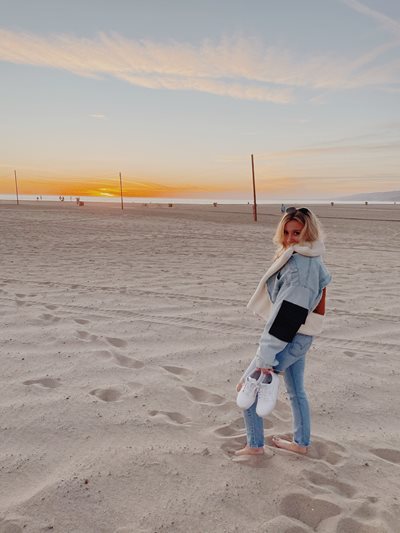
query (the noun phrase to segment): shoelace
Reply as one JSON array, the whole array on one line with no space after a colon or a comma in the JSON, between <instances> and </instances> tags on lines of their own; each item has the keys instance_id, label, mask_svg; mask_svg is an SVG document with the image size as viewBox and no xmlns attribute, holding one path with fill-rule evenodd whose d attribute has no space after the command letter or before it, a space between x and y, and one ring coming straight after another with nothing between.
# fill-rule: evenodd
<instances>
[{"instance_id":1,"label":"shoelace","mask_svg":"<svg viewBox=\"0 0 400 533\"><path fill-rule=\"evenodd\" d=\"M269 396L271 388L267 386L265 387L259 387L258 392L259 398L263 398ZM267 384L264 385L270 385L271 383Z\"/></svg>"},{"instance_id":2,"label":"shoelace","mask_svg":"<svg viewBox=\"0 0 400 533\"><path fill-rule=\"evenodd\" d=\"M248 393L252 392L255 387L256 389L257 391L259 387L257 382L253 381L254 382L250 382L249 380L246 380L243 392L248 392Z\"/></svg>"}]
</instances>

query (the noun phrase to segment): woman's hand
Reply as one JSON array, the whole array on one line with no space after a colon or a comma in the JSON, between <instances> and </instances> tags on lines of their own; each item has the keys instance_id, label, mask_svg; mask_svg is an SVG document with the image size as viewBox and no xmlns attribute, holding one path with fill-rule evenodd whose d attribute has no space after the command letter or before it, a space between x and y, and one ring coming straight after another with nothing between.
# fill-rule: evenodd
<instances>
[{"instance_id":1,"label":"woman's hand","mask_svg":"<svg viewBox=\"0 0 400 533\"><path fill-rule=\"evenodd\" d=\"M256 371L260 371L262 373L267 375L272 373L273 372L273 368L271 367L268 367L264 368L256 368Z\"/></svg>"},{"instance_id":2,"label":"woman's hand","mask_svg":"<svg viewBox=\"0 0 400 533\"><path fill-rule=\"evenodd\" d=\"M271 367L268 367L264 368L256 368L253 374L253 376L255 372L260 372L263 374L268 375L272 373L273 372L273 368ZM244 382L243 380L240 380L237 385L236 387L236 391L238 392L242 389Z\"/></svg>"},{"instance_id":3,"label":"woman's hand","mask_svg":"<svg viewBox=\"0 0 400 533\"><path fill-rule=\"evenodd\" d=\"M243 383L243 380L242 380L240 381L239 381L236 387L236 391L239 392L240 392L241 388L242 389L244 381Z\"/></svg>"}]
</instances>

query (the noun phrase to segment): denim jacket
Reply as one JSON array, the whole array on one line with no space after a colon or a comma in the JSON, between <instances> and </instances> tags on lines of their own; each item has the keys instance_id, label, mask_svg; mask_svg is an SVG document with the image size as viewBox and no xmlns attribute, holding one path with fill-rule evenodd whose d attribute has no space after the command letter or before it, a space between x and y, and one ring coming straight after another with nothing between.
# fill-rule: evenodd
<instances>
[{"instance_id":1,"label":"denim jacket","mask_svg":"<svg viewBox=\"0 0 400 533\"><path fill-rule=\"evenodd\" d=\"M308 257L294 253L283 268L267 280L266 285L272 305L271 311L260 339L257 354L257 366L261 368L273 366L277 364L275 357L277 353L281 352L291 340L297 332L312 335L317 333L317 330L306 326L306 319L302 324L301 319L309 316L320 301L323 290L332 279L320 257ZM285 335L285 330L292 321L292 334ZM274 327L278 318L282 327ZM285 302L294 305L290 306L281 307ZM309 318L320 318L311 316ZM300 310L304 310L302 315ZM298 311L298 317L295 316Z\"/></svg>"},{"instance_id":2,"label":"denim jacket","mask_svg":"<svg viewBox=\"0 0 400 533\"><path fill-rule=\"evenodd\" d=\"M247 307L266 320L265 326L259 342L259 346L255 358L250 366L262 368L271 367L277 364L276 355L281 352L297 333L311 336L320 333L322 329L323 315L313 312L320 301L323 290L332 279L323 262L322 255L325 250L322 242L316 241L302 245L296 245L288 249L279 257L262 278L256 290Z\"/></svg>"}]
</instances>

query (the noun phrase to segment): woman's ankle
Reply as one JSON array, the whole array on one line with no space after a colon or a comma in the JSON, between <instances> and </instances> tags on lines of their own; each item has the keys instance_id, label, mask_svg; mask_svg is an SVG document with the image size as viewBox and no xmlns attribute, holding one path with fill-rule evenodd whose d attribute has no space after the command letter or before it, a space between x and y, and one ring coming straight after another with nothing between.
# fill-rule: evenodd
<instances>
[{"instance_id":1,"label":"woman's ankle","mask_svg":"<svg viewBox=\"0 0 400 533\"><path fill-rule=\"evenodd\" d=\"M273 444L277 447L283 449L301 454L306 455L308 450L308 446L303 446L299 444L294 441L289 440L285 437L273 436L272 439Z\"/></svg>"},{"instance_id":2,"label":"woman's ankle","mask_svg":"<svg viewBox=\"0 0 400 533\"><path fill-rule=\"evenodd\" d=\"M264 454L264 447L252 447L248 445L247 444L244 448L235 452L235 455L260 455Z\"/></svg>"}]
</instances>

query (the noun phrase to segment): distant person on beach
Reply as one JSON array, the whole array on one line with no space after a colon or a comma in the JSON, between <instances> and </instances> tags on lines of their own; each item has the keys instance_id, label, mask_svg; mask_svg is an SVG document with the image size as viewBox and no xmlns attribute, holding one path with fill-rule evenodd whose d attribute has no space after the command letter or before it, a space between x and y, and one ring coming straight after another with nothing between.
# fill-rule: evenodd
<instances>
[{"instance_id":1,"label":"distant person on beach","mask_svg":"<svg viewBox=\"0 0 400 533\"><path fill-rule=\"evenodd\" d=\"M304 373L307 353L313 341L313 336L321 332L325 310L326 287L332 279L322 260L325 249L322 239L322 229L316 216L307 208L288 207L277 227L274 240L278 247L273 263L261 280L247 307L267 322L260 339L257 353L237 385L237 404L244 412L247 437L247 443L244 448L235 452L236 455L259 455L264 453L264 428L263 417L267 416L273 409L277 400L279 385L279 374L283 374L284 380L291 404L293 419L293 439L276 436L272 437L272 442L276 447L306 455L310 440L310 410L304 386Z\"/></svg>"},{"instance_id":2,"label":"distant person on beach","mask_svg":"<svg viewBox=\"0 0 400 533\"><path fill-rule=\"evenodd\" d=\"M284 204L281 204L281 208L280 209L282 214L286 212L285 211L286 209Z\"/></svg>"}]
</instances>

